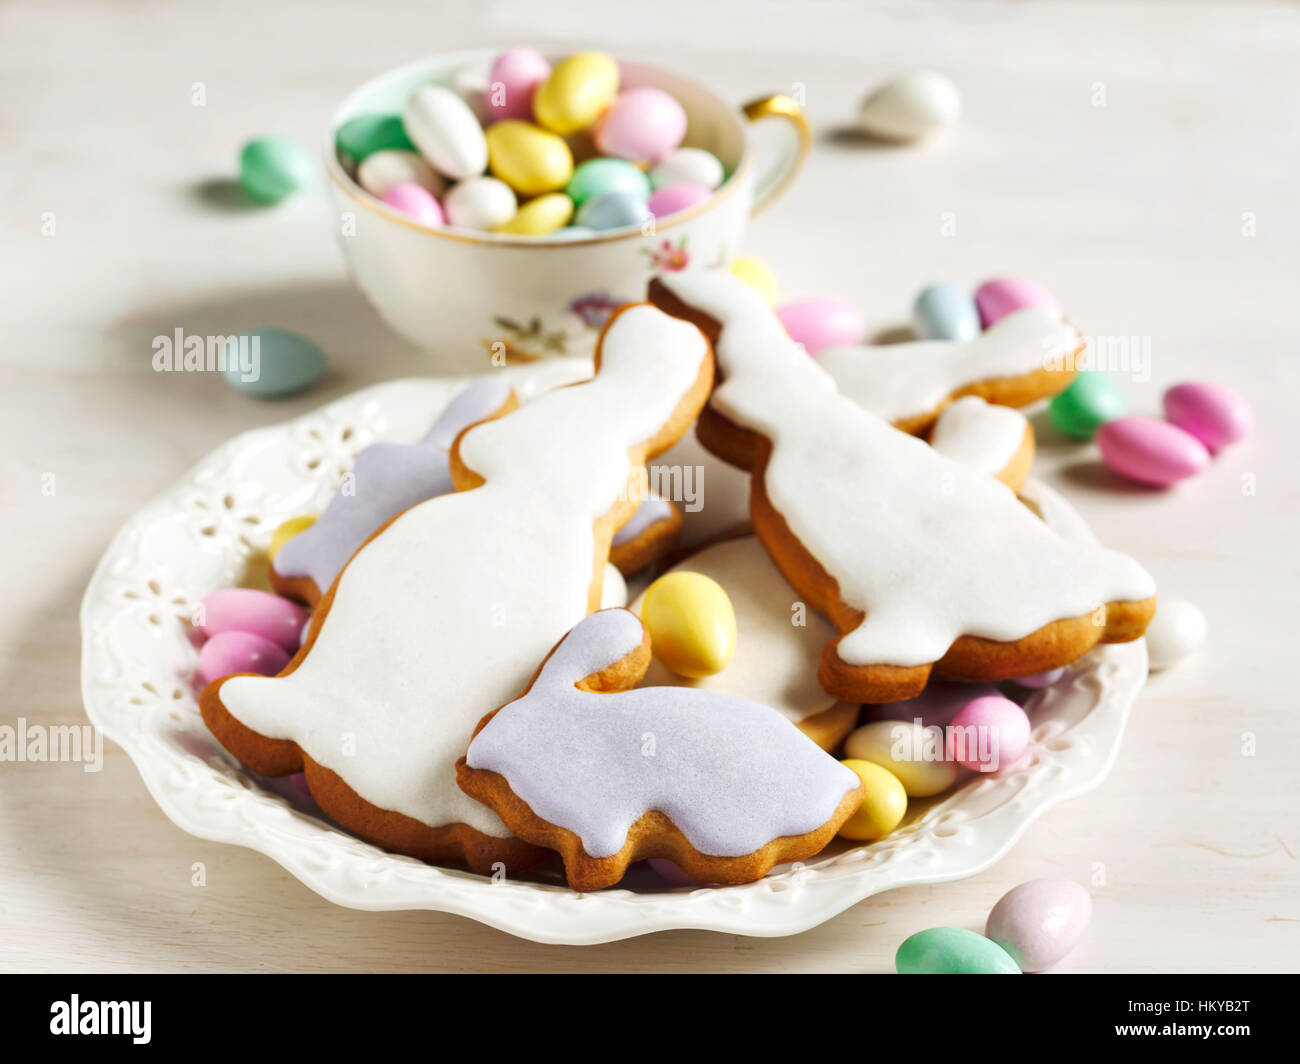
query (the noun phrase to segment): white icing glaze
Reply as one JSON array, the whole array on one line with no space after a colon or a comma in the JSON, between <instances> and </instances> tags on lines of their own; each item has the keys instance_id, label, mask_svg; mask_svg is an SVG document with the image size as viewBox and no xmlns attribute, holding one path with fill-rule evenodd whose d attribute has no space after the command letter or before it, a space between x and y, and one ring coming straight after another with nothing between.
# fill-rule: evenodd
<instances>
[{"instance_id":1,"label":"white icing glaze","mask_svg":"<svg viewBox=\"0 0 1300 1064\"><path fill-rule=\"evenodd\" d=\"M498 772L538 817L577 833L588 855L601 859L616 854L626 842L627 832L644 813L657 810L670 818L696 850L711 856L732 857L750 854L775 838L811 833L830 819L844 796L858 786L858 778L767 706L716 692L674 687L645 687L613 693L591 693L574 685L627 657L643 640L642 624L627 610L597 612L580 623L555 650L527 694L503 707L470 743L466 760L471 768Z\"/></svg>"},{"instance_id":2,"label":"white icing glaze","mask_svg":"<svg viewBox=\"0 0 1300 1064\"><path fill-rule=\"evenodd\" d=\"M587 613L595 552L593 524L625 494L631 471L627 452L658 433L697 380L708 349L697 329L644 305L623 312L605 336L600 373L589 382L548 392L503 418L476 426L461 437L460 457L486 484L414 505L356 555L338 578L334 599L311 651L293 674L280 678L238 677L222 685L222 700L236 718L264 736L295 740L312 759L339 773L366 801L434 826L462 822L495 837L509 834L494 813L459 790L453 769L480 717L518 694L549 649Z\"/></svg>"},{"instance_id":3,"label":"white icing glaze","mask_svg":"<svg viewBox=\"0 0 1300 1064\"><path fill-rule=\"evenodd\" d=\"M625 580L618 568L611 563L606 563L605 573L601 596L601 609L626 607L627 603L628 591Z\"/></svg>"},{"instance_id":4,"label":"white icing glaze","mask_svg":"<svg viewBox=\"0 0 1300 1064\"><path fill-rule=\"evenodd\" d=\"M850 665L921 665L936 661L963 635L1013 642L1058 619L1087 615L1107 601L1143 600L1154 594L1153 580L1135 561L1117 552L1067 543L1022 506L1003 484L938 454L924 442L899 431L837 392L833 378L794 344L760 294L724 270L669 273L659 279L676 297L723 325L715 351L722 382L712 394L711 406L733 423L761 434L773 443L763 482L770 500L799 541L838 583L841 600L865 612L865 620L838 643L839 657Z\"/></svg>"},{"instance_id":5,"label":"white icing glaze","mask_svg":"<svg viewBox=\"0 0 1300 1064\"><path fill-rule=\"evenodd\" d=\"M1056 313L1037 307L1026 307L1001 319L974 340L964 342L935 340L883 345L860 345L831 348L819 353L816 361L836 381L840 391L880 418L893 422L929 413L937 409L952 393L978 381L1023 375L1057 363L1078 348L1078 333Z\"/></svg>"},{"instance_id":6,"label":"white icing glaze","mask_svg":"<svg viewBox=\"0 0 1300 1064\"><path fill-rule=\"evenodd\" d=\"M735 653L726 668L714 675L694 680L677 675L653 658L643 681L645 685L695 687L734 695L770 706L795 723L835 706L836 699L824 692L816 678L822 648L835 637L835 630L818 614L806 608L802 612L803 626L796 626L793 608L800 596L786 582L756 538L749 535L704 548L669 571L699 572L717 581L729 595L736 616L737 636ZM630 608L639 615L644 593L634 600Z\"/></svg>"},{"instance_id":7,"label":"white icing glaze","mask_svg":"<svg viewBox=\"0 0 1300 1064\"><path fill-rule=\"evenodd\" d=\"M944 408L936 422L929 442L936 452L986 474L995 475L1007 467L1024 442L1028 422L1024 415L1012 408L989 404L978 396L965 396L951 403Z\"/></svg>"}]
</instances>

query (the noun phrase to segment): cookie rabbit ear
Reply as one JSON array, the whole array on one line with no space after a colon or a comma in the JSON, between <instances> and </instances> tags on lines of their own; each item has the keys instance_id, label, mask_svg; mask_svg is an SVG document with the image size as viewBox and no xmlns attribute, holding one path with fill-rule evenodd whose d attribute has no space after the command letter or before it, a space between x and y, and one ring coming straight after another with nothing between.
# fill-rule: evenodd
<instances>
[{"instance_id":1,"label":"cookie rabbit ear","mask_svg":"<svg viewBox=\"0 0 1300 1064\"><path fill-rule=\"evenodd\" d=\"M518 405L508 382L495 377L487 377L472 382L450 402L420 442L434 445L449 452L457 436L472 425L502 415Z\"/></svg>"},{"instance_id":2,"label":"cookie rabbit ear","mask_svg":"<svg viewBox=\"0 0 1300 1064\"><path fill-rule=\"evenodd\" d=\"M618 608L599 611L587 617L570 631L552 652L540 671L534 687L552 689L573 686L586 691L610 693L629 689L640 680L649 665L650 653L649 635L638 617L626 609Z\"/></svg>"}]
</instances>

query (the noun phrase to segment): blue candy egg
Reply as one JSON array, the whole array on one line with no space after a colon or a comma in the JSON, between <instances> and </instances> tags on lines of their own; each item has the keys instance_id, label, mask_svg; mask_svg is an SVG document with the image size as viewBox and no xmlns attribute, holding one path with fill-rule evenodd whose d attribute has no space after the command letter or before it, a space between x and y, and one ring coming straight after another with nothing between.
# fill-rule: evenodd
<instances>
[{"instance_id":1,"label":"blue candy egg","mask_svg":"<svg viewBox=\"0 0 1300 1064\"><path fill-rule=\"evenodd\" d=\"M927 287L918 296L913 307L913 328L921 339L965 341L974 340L981 332L981 321L973 296L967 291L951 283L939 283Z\"/></svg>"},{"instance_id":2,"label":"blue candy egg","mask_svg":"<svg viewBox=\"0 0 1300 1064\"><path fill-rule=\"evenodd\" d=\"M226 345L225 380L236 390L261 398L275 398L304 390L316 381L325 370L327 360L325 354L315 343L296 333L278 328L265 328L250 331L231 338Z\"/></svg>"},{"instance_id":3,"label":"blue candy egg","mask_svg":"<svg viewBox=\"0 0 1300 1064\"><path fill-rule=\"evenodd\" d=\"M575 226L600 231L640 225L652 217L645 198L636 194L623 191L613 191L583 202L574 220Z\"/></svg>"}]
</instances>

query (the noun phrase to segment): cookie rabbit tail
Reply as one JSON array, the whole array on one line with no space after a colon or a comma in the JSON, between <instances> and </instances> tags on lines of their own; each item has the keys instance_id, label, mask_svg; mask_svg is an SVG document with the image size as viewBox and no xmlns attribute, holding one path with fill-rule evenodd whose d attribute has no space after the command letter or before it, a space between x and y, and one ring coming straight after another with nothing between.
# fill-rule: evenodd
<instances>
[{"instance_id":1,"label":"cookie rabbit tail","mask_svg":"<svg viewBox=\"0 0 1300 1064\"><path fill-rule=\"evenodd\" d=\"M639 617L625 609L608 609L590 615L573 628L547 659L532 688L537 691L552 691L576 686L586 690L608 692L629 689L641 678L648 664L649 654L648 638Z\"/></svg>"}]
</instances>

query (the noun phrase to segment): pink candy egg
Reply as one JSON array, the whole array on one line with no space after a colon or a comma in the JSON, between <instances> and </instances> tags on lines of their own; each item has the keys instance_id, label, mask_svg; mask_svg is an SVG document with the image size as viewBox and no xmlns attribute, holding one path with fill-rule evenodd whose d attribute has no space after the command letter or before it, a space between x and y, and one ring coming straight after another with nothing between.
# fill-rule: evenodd
<instances>
[{"instance_id":1,"label":"pink candy egg","mask_svg":"<svg viewBox=\"0 0 1300 1064\"><path fill-rule=\"evenodd\" d=\"M1096 438L1103 459L1109 467L1126 478L1145 484L1164 487L1204 470L1210 461L1209 453L1200 441L1176 425L1152 417L1128 416L1108 421L1097 431Z\"/></svg>"},{"instance_id":2,"label":"pink candy egg","mask_svg":"<svg viewBox=\"0 0 1300 1064\"><path fill-rule=\"evenodd\" d=\"M1216 452L1226 445L1245 438L1253 430L1254 418L1250 404L1236 392L1223 386L1205 382L1186 382L1171 387L1164 393L1163 402L1166 419L1197 438L1210 452Z\"/></svg>"},{"instance_id":3,"label":"pink candy egg","mask_svg":"<svg viewBox=\"0 0 1300 1064\"><path fill-rule=\"evenodd\" d=\"M682 183L661 188L652 193L646 203L655 218L662 218L707 200L712 194L711 190L704 186L693 184Z\"/></svg>"},{"instance_id":4,"label":"pink candy egg","mask_svg":"<svg viewBox=\"0 0 1300 1064\"><path fill-rule=\"evenodd\" d=\"M199 651L199 672L205 684L238 673L253 673L264 676L275 676L289 663L290 655L275 643L251 632L239 631L224 631L210 638Z\"/></svg>"},{"instance_id":5,"label":"pink candy egg","mask_svg":"<svg viewBox=\"0 0 1300 1064\"><path fill-rule=\"evenodd\" d=\"M986 937L1001 946L1016 962L1023 972L1039 972L1058 962L1076 946L1083 936L1091 917L1092 907L1090 895L1082 886L1069 879L1053 877L1033 880L1016 887L1001 898L990 913L985 932Z\"/></svg>"},{"instance_id":6,"label":"pink candy egg","mask_svg":"<svg viewBox=\"0 0 1300 1064\"><path fill-rule=\"evenodd\" d=\"M404 182L395 185L386 192L382 198L383 203L413 218L421 224L431 227L441 227L445 222L444 212L437 199L426 188L411 182Z\"/></svg>"},{"instance_id":7,"label":"pink candy egg","mask_svg":"<svg viewBox=\"0 0 1300 1064\"><path fill-rule=\"evenodd\" d=\"M984 328L988 328L1000 319L1022 308L1034 306L1060 312L1055 298L1040 285L1027 279L1009 277L992 279L979 286L975 292L974 299Z\"/></svg>"},{"instance_id":8,"label":"pink candy egg","mask_svg":"<svg viewBox=\"0 0 1300 1064\"><path fill-rule=\"evenodd\" d=\"M999 694L975 698L956 713L949 726L949 737L955 760L974 771L993 772L1011 765L1025 752L1030 740L1031 726L1028 716L1016 703Z\"/></svg>"},{"instance_id":9,"label":"pink candy egg","mask_svg":"<svg viewBox=\"0 0 1300 1064\"><path fill-rule=\"evenodd\" d=\"M213 592L202 601L198 627L207 636L212 637L223 632L236 631L252 633L276 644L289 653L296 651L308 616L305 610L289 600L268 592L246 588L229 588Z\"/></svg>"},{"instance_id":10,"label":"pink candy egg","mask_svg":"<svg viewBox=\"0 0 1300 1064\"><path fill-rule=\"evenodd\" d=\"M815 355L826 348L860 342L865 330L865 320L857 310L843 303L828 299L809 299L783 304L776 312L787 332L795 341L802 344L809 355Z\"/></svg>"},{"instance_id":11,"label":"pink candy egg","mask_svg":"<svg viewBox=\"0 0 1300 1064\"><path fill-rule=\"evenodd\" d=\"M637 162L656 161L677 147L685 135L687 124L685 111L675 98L662 90L650 87L627 89L619 95L610 108L597 122L593 130L594 143L602 153Z\"/></svg>"},{"instance_id":12,"label":"pink candy egg","mask_svg":"<svg viewBox=\"0 0 1300 1064\"><path fill-rule=\"evenodd\" d=\"M502 52L494 61L489 71L489 83L484 95L490 121L510 119L531 120L533 95L537 87L551 75L551 65L539 52L529 48L515 47Z\"/></svg>"}]
</instances>

